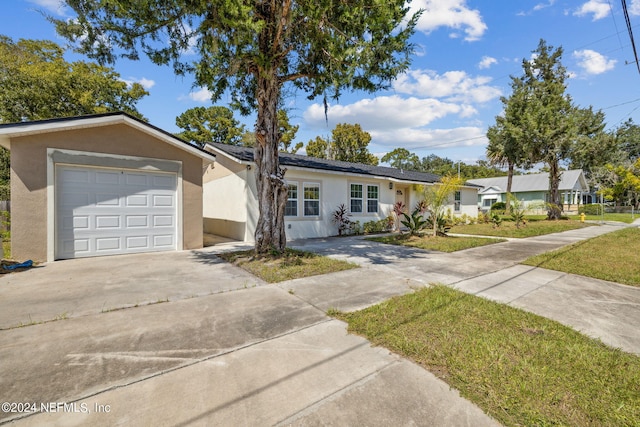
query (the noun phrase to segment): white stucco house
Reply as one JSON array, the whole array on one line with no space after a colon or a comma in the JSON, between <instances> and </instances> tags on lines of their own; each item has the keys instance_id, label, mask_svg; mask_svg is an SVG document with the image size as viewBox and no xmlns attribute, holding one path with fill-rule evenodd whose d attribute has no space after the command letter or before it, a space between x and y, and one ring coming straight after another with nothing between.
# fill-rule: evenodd
<instances>
[{"instance_id":1,"label":"white stucco house","mask_svg":"<svg viewBox=\"0 0 640 427\"><path fill-rule=\"evenodd\" d=\"M392 168L313 158L308 156L280 153L280 164L287 169L285 178L290 188L285 214L287 239L334 236L338 234L336 224L332 223L333 213L341 203L349 209L352 221L358 221L362 224L368 221L380 220L388 216L396 202L401 201L411 210L421 198L416 185L434 185L441 177L433 174L401 170ZM255 166L252 148L211 143L204 148L216 156L216 162L206 166L203 175L203 210L204 232L248 242L254 241L255 228L258 218L258 205L255 178ZM453 197L448 207L454 215L477 215L478 186L466 183Z\"/></svg>"},{"instance_id":2,"label":"white stucco house","mask_svg":"<svg viewBox=\"0 0 640 427\"><path fill-rule=\"evenodd\" d=\"M549 183L549 173L541 173L513 176L511 193L521 201L526 209L544 209L544 203L548 201ZM582 170L570 170L562 172L559 188L563 205L563 210L568 211L575 210L578 205L582 203L583 196L589 194L589 186ZM493 203L506 201L507 176L493 178L473 179L467 182L481 187L478 192L478 206L484 211L488 211Z\"/></svg>"}]
</instances>

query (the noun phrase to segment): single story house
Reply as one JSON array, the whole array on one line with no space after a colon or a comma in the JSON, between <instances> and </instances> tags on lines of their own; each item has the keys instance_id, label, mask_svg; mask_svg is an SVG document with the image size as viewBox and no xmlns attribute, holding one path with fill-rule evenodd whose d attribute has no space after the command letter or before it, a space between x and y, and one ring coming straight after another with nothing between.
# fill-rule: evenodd
<instances>
[{"instance_id":1,"label":"single story house","mask_svg":"<svg viewBox=\"0 0 640 427\"><path fill-rule=\"evenodd\" d=\"M544 205L549 199L549 173L539 173L513 176L511 192L519 200L523 203L525 209L544 209ZM578 205L582 203L582 196L589 193L589 186L582 170L570 170L562 172L559 187L564 211L576 210ZM469 183L480 186L478 194L478 205L484 211L488 211L495 202L506 202L507 176L493 178L471 179Z\"/></svg>"},{"instance_id":2,"label":"single story house","mask_svg":"<svg viewBox=\"0 0 640 427\"><path fill-rule=\"evenodd\" d=\"M0 125L0 145L11 151L11 241L13 258L39 261L116 254L201 248L203 244L203 197L202 186L203 170L214 164L215 156L143 121L123 113L109 113L94 115ZM210 204L222 203L212 200Z\"/></svg>"},{"instance_id":3,"label":"single story house","mask_svg":"<svg viewBox=\"0 0 640 427\"><path fill-rule=\"evenodd\" d=\"M285 178L290 188L285 214L287 239L322 237L337 235L337 225L332 222L334 212L342 203L348 208L352 221L366 222L384 219L391 213L396 202L401 202L411 210L421 198L417 185L432 185L440 180L440 176L427 173L404 171L399 169L315 158L301 155L280 153L280 165L287 170ZM204 147L216 156L216 162L208 165L203 178L204 204L204 232L248 242L253 241L258 217L258 206L255 176L254 150L250 148L212 143ZM448 207L453 214L477 216L477 185L466 184L452 197Z\"/></svg>"}]
</instances>

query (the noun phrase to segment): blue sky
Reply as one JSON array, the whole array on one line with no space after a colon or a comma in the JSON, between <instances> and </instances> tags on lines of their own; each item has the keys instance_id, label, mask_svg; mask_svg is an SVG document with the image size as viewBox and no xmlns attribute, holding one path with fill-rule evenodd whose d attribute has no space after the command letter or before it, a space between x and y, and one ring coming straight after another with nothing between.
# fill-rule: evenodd
<instances>
[{"instance_id":1,"label":"blue sky","mask_svg":"<svg viewBox=\"0 0 640 427\"><path fill-rule=\"evenodd\" d=\"M330 105L327 125L321 100L308 101L304 93L292 93L285 100L292 123L300 125L297 140L306 142L318 135L327 136L337 123L358 123L373 136L370 151L379 156L397 147L403 147L422 156L433 154L467 162L483 159L486 145L486 132L502 109L500 95L510 95L510 75L520 75L522 59L530 57L542 37L553 47L563 46L563 63L571 74L567 91L579 106L604 110L608 127L614 128L631 116L640 125L640 78L619 0L498 0L490 1L468 0L414 0L410 7L425 9L412 41L418 46L410 70L395 81L391 89L373 94L349 93ZM212 105L205 89L192 87L192 79L174 76L171 67L158 67L145 60L135 62L120 60L114 67L124 80L141 82L151 94L138 104L138 108L153 124L171 132L178 132L174 118L191 107ZM39 10L61 17L72 17L72 11L60 6L59 0L10 0L1 3L0 33L13 38L48 39L64 44ZM640 0L627 0L632 25L640 47ZM243 118L236 114L237 118L246 123L248 130L253 128L252 118ZM226 105L227 99L222 99L215 105ZM68 60L83 59L70 54Z\"/></svg>"}]
</instances>

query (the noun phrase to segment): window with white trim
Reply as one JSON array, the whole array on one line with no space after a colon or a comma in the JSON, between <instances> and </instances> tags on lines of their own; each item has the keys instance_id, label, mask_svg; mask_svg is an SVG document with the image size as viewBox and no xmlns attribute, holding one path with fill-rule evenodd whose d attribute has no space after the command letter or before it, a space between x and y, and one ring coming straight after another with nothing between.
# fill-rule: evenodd
<instances>
[{"instance_id":1,"label":"window with white trim","mask_svg":"<svg viewBox=\"0 0 640 427\"><path fill-rule=\"evenodd\" d=\"M456 191L454 197L454 211L456 212L460 212L461 206L461 193L460 191Z\"/></svg>"},{"instance_id":2,"label":"window with white trim","mask_svg":"<svg viewBox=\"0 0 640 427\"><path fill-rule=\"evenodd\" d=\"M303 214L305 217L310 216L320 216L320 183L303 183Z\"/></svg>"},{"instance_id":3,"label":"window with white trim","mask_svg":"<svg viewBox=\"0 0 640 427\"><path fill-rule=\"evenodd\" d=\"M363 213L363 184L350 184L350 213Z\"/></svg>"},{"instance_id":4,"label":"window with white trim","mask_svg":"<svg viewBox=\"0 0 640 427\"><path fill-rule=\"evenodd\" d=\"M298 215L298 183L288 183L289 188L287 200L285 208L285 216L294 216L294 217Z\"/></svg>"},{"instance_id":5,"label":"window with white trim","mask_svg":"<svg viewBox=\"0 0 640 427\"><path fill-rule=\"evenodd\" d=\"M485 198L483 201L483 207L490 208L493 204L497 202L497 198Z\"/></svg>"},{"instance_id":6,"label":"window with white trim","mask_svg":"<svg viewBox=\"0 0 640 427\"><path fill-rule=\"evenodd\" d=\"M377 213L378 211L379 188L378 185L367 185L367 213Z\"/></svg>"},{"instance_id":7,"label":"window with white trim","mask_svg":"<svg viewBox=\"0 0 640 427\"><path fill-rule=\"evenodd\" d=\"M350 213L360 214L363 213L377 213L379 206L379 186L376 184L367 184L351 183L349 186L349 199Z\"/></svg>"}]
</instances>

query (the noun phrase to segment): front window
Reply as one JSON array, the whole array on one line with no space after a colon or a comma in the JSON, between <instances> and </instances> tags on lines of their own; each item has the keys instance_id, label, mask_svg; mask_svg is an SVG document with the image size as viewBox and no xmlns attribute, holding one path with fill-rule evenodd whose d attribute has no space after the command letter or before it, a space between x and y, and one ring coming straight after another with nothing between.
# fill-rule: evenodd
<instances>
[{"instance_id":1,"label":"front window","mask_svg":"<svg viewBox=\"0 0 640 427\"><path fill-rule=\"evenodd\" d=\"M304 183L304 216L320 216L320 185L315 183Z\"/></svg>"},{"instance_id":2,"label":"front window","mask_svg":"<svg viewBox=\"0 0 640 427\"><path fill-rule=\"evenodd\" d=\"M485 207L490 208L493 204L497 202L497 199L484 199L483 202L483 207Z\"/></svg>"},{"instance_id":3,"label":"front window","mask_svg":"<svg viewBox=\"0 0 640 427\"><path fill-rule=\"evenodd\" d=\"M298 216L298 185L295 183L289 183L288 197L285 208L285 216Z\"/></svg>"},{"instance_id":4,"label":"front window","mask_svg":"<svg viewBox=\"0 0 640 427\"><path fill-rule=\"evenodd\" d=\"M350 184L350 212L355 213L363 213L363 184Z\"/></svg>"},{"instance_id":5,"label":"front window","mask_svg":"<svg viewBox=\"0 0 640 427\"><path fill-rule=\"evenodd\" d=\"M367 213L378 213L378 190L379 190L377 185L367 185Z\"/></svg>"},{"instance_id":6,"label":"front window","mask_svg":"<svg viewBox=\"0 0 640 427\"><path fill-rule=\"evenodd\" d=\"M461 208L461 193L460 191L456 191L455 193L454 200L454 210L455 212L459 212Z\"/></svg>"}]
</instances>

